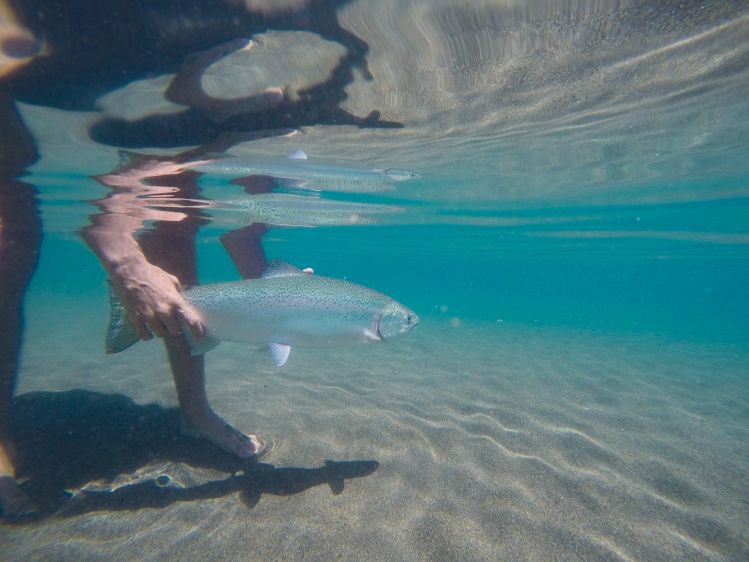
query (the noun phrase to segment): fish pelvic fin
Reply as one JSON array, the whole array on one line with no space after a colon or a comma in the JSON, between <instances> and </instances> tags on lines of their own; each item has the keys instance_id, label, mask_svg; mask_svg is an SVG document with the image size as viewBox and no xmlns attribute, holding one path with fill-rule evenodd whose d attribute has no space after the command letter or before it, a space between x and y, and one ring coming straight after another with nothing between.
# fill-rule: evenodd
<instances>
[{"instance_id":1,"label":"fish pelvic fin","mask_svg":"<svg viewBox=\"0 0 749 562\"><path fill-rule=\"evenodd\" d=\"M291 350L291 346L283 344L273 343L269 343L268 346L271 353L278 368L284 365L288 359Z\"/></svg>"},{"instance_id":2,"label":"fish pelvic fin","mask_svg":"<svg viewBox=\"0 0 749 562\"><path fill-rule=\"evenodd\" d=\"M119 300L112 286L110 284L109 289L110 315L109 323L105 337L105 352L108 354L118 353L130 347L140 339L139 335L131 321L127 311Z\"/></svg>"}]
</instances>

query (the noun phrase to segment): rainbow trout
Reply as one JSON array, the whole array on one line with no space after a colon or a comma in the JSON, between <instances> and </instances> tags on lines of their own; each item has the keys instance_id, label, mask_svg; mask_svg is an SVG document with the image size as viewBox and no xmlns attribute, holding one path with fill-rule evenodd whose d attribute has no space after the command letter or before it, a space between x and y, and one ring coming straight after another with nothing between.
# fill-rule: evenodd
<instances>
[{"instance_id":1,"label":"rainbow trout","mask_svg":"<svg viewBox=\"0 0 749 562\"><path fill-rule=\"evenodd\" d=\"M273 177L282 186L325 191L350 192L378 192L392 190L395 183L418 178L418 174L404 170L394 169L359 169L307 162L307 155L299 149L286 158L252 158L231 156L193 163L184 166L206 174L217 176L226 176L234 178L259 175Z\"/></svg>"},{"instance_id":2,"label":"rainbow trout","mask_svg":"<svg viewBox=\"0 0 749 562\"><path fill-rule=\"evenodd\" d=\"M274 260L261 278L232 282L197 286L184 291L184 296L201 314L206 330L204 338L196 339L185 329L194 356L205 353L223 341L268 345L278 367L282 366L288 358L292 346L338 346L384 340L409 331L418 324L419 318L414 312L384 294L350 282L306 273L286 263ZM105 343L106 353L118 353L140 340L124 308L112 293L110 321Z\"/></svg>"}]
</instances>

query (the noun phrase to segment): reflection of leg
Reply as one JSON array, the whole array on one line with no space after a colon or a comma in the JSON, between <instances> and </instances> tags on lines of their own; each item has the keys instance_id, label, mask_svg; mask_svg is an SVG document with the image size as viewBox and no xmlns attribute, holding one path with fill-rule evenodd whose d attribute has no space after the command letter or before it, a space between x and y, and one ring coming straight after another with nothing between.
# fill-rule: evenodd
<instances>
[{"instance_id":1,"label":"reflection of leg","mask_svg":"<svg viewBox=\"0 0 749 562\"><path fill-rule=\"evenodd\" d=\"M262 247L262 237L269 229L268 225L260 223L254 223L245 227L229 232L221 237L222 244L231 258L243 278L248 279L260 277L268 265L266 257ZM245 192L251 196L263 194L272 192L276 181L273 177L265 176L252 176L233 179L230 183L244 187Z\"/></svg>"},{"instance_id":2,"label":"reflection of leg","mask_svg":"<svg viewBox=\"0 0 749 562\"><path fill-rule=\"evenodd\" d=\"M221 242L244 279L259 278L268 265L261 243L262 236L269 229L265 224L255 223L246 227L229 232L221 237Z\"/></svg>"},{"instance_id":3,"label":"reflection of leg","mask_svg":"<svg viewBox=\"0 0 749 562\"><path fill-rule=\"evenodd\" d=\"M10 412L22 341L23 320L22 299L38 260L38 254L41 241L41 223L37 209L37 202L32 187L16 180L0 180L0 504L6 517L20 515L33 509L28 500L18 488L15 482L15 452L11 441Z\"/></svg>"},{"instance_id":4,"label":"reflection of leg","mask_svg":"<svg viewBox=\"0 0 749 562\"><path fill-rule=\"evenodd\" d=\"M260 448L257 438L245 435L229 425L211 409L205 392L204 361L203 356L191 356L189 345L184 336L172 337L167 335L165 342L183 417L183 431L187 434L206 439L230 453L242 458L250 457ZM149 261L178 277L183 285L194 285L197 281L195 237L203 219L197 217L190 217L180 222L161 222L141 237L140 243Z\"/></svg>"}]
</instances>

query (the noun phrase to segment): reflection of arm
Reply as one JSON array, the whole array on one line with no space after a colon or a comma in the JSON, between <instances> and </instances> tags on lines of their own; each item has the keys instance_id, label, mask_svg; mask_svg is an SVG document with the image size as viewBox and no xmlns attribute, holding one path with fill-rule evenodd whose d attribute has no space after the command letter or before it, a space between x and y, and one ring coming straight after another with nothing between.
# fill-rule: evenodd
<instances>
[{"instance_id":1,"label":"reflection of arm","mask_svg":"<svg viewBox=\"0 0 749 562\"><path fill-rule=\"evenodd\" d=\"M107 272L112 276L117 274L118 270L127 269L129 263L146 259L133 233L143 226L143 221L121 214L116 214L109 211L104 204L100 204L105 213L92 217L92 225L83 229L82 234L84 239L98 257Z\"/></svg>"},{"instance_id":2,"label":"reflection of arm","mask_svg":"<svg viewBox=\"0 0 749 562\"><path fill-rule=\"evenodd\" d=\"M211 119L220 122L237 115L263 111L274 108L284 101L284 94L282 89L278 87L268 87L261 91L253 93L245 97L229 99L215 98L207 94L202 88L202 79L205 72L212 64L229 55L239 50L250 51L254 46L254 42L239 38L216 46L190 59L171 82L165 93L166 99L172 102L204 110Z\"/></svg>"},{"instance_id":3,"label":"reflection of arm","mask_svg":"<svg viewBox=\"0 0 749 562\"><path fill-rule=\"evenodd\" d=\"M185 216L181 213L147 209L139 196L150 190L148 186L137 181L128 186L118 185L117 190L97 203L102 212L92 218L91 225L83 229L82 236L100 260L109 276L115 291L128 312L140 336L144 339L150 339L149 328L159 336L180 334L181 324L185 324L198 336L203 330L199 314L189 305L180 292L181 287L178 279L160 268L148 262L135 236L136 232L143 227L145 220L180 220Z\"/></svg>"}]
</instances>

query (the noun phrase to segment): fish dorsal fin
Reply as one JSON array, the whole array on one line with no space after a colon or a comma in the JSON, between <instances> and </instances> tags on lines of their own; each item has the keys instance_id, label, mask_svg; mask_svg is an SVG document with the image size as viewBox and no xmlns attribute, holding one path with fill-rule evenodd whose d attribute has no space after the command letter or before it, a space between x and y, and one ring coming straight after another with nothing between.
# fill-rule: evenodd
<instances>
[{"instance_id":1,"label":"fish dorsal fin","mask_svg":"<svg viewBox=\"0 0 749 562\"><path fill-rule=\"evenodd\" d=\"M270 263L266 270L263 272L262 277L264 278L283 277L300 275L305 274L299 269L281 260L275 259L270 262Z\"/></svg>"},{"instance_id":2,"label":"fish dorsal fin","mask_svg":"<svg viewBox=\"0 0 749 562\"><path fill-rule=\"evenodd\" d=\"M144 159L145 155L132 151L122 149L118 149L117 153L119 160L117 168L119 170L125 169L131 167L134 163Z\"/></svg>"},{"instance_id":3,"label":"fish dorsal fin","mask_svg":"<svg viewBox=\"0 0 749 562\"><path fill-rule=\"evenodd\" d=\"M288 156L289 159L300 160L307 160L308 158L307 154L302 150L301 149L297 149L290 153Z\"/></svg>"},{"instance_id":4,"label":"fish dorsal fin","mask_svg":"<svg viewBox=\"0 0 749 562\"><path fill-rule=\"evenodd\" d=\"M268 346L271 353L272 354L277 367L280 367L284 365L288 359L291 350L291 346L283 344L273 343L269 343Z\"/></svg>"}]
</instances>

